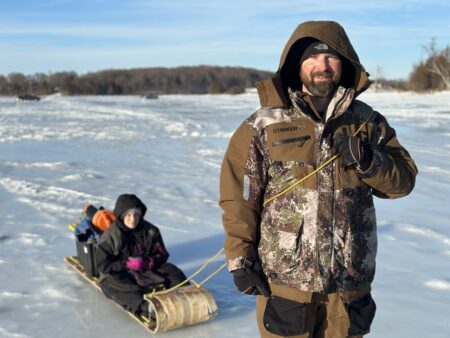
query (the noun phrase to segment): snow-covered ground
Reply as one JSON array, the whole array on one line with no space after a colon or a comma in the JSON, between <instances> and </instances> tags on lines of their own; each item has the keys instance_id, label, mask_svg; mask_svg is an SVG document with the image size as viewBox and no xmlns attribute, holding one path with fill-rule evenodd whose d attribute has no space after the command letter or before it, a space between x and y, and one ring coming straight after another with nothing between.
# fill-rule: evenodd
<instances>
[{"instance_id":1,"label":"snow-covered ground","mask_svg":"<svg viewBox=\"0 0 450 338\"><path fill-rule=\"evenodd\" d=\"M218 206L218 180L221 161L230 136L241 121L259 106L255 93L235 96L162 96L157 100L143 100L137 97L72 97L48 96L40 102L16 103L14 98L0 98L0 278L0 337L142 337L149 334L63 263L63 257L75 254L74 238L66 225L79 220L83 203L90 202L110 208L120 193L136 193L149 207L147 218L160 227L173 261L189 274L222 247L224 236L221 225L221 211ZM450 332L450 93L419 95L407 93L366 93L360 97L385 115L396 129L400 140L410 151L419 168L416 188L410 196L397 200L376 200L379 229L379 249L376 279L373 292L378 308L370 337L390 338L419 337L446 338ZM239 294L233 286L230 273L223 271L206 284L217 300L220 312L215 321L159 335L165 337L199 338L258 337L254 315L254 298ZM223 255L210 269L217 268L223 261Z\"/></svg>"}]
</instances>

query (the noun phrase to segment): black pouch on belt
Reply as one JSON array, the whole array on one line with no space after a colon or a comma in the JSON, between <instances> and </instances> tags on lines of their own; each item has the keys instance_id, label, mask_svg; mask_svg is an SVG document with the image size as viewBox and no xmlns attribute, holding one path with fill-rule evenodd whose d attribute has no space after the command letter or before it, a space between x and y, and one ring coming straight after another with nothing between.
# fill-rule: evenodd
<instances>
[{"instance_id":1,"label":"black pouch on belt","mask_svg":"<svg viewBox=\"0 0 450 338\"><path fill-rule=\"evenodd\" d=\"M306 328L306 322L307 304L300 303L287 299L275 296L270 296L268 299L263 318L264 326L268 332L281 336L293 336L298 335L304 332Z\"/></svg>"}]
</instances>

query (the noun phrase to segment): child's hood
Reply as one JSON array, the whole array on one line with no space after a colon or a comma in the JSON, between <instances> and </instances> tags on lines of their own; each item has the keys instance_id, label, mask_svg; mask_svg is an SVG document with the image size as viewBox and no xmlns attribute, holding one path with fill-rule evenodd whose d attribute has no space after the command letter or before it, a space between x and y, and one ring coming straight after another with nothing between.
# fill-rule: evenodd
<instances>
[{"instance_id":1,"label":"child's hood","mask_svg":"<svg viewBox=\"0 0 450 338\"><path fill-rule=\"evenodd\" d=\"M118 218L122 218L121 216L128 210L135 208L137 208L141 210L142 214L142 218L144 218L147 208L146 206L136 195L132 194L123 194L118 197L116 204L114 208L114 212L117 216Z\"/></svg>"}]
</instances>

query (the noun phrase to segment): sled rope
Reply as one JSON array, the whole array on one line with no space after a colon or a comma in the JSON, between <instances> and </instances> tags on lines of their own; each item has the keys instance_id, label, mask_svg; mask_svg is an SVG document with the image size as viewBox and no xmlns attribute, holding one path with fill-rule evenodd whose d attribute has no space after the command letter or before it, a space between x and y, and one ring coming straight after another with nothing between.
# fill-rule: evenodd
<instances>
[{"instance_id":1,"label":"sled rope","mask_svg":"<svg viewBox=\"0 0 450 338\"><path fill-rule=\"evenodd\" d=\"M226 263L225 263L212 273L205 278L202 282L198 283L192 280L192 279L202 271L220 255L224 250L224 248L221 248L215 255L205 261L205 263L196 271L183 281L176 285L168 289L167 289L159 291L154 291L148 295L150 295L150 297L156 296L161 294L165 294L175 290L187 283L187 282L192 281L192 282L196 288L198 288L222 270L226 265Z\"/></svg>"},{"instance_id":2,"label":"sled rope","mask_svg":"<svg viewBox=\"0 0 450 338\"><path fill-rule=\"evenodd\" d=\"M202 281L198 284L198 288L199 287L205 283L210 279L220 272L221 270L227 266L227 263L223 263L221 266L208 276Z\"/></svg>"},{"instance_id":3,"label":"sled rope","mask_svg":"<svg viewBox=\"0 0 450 338\"><path fill-rule=\"evenodd\" d=\"M316 169L304 177L298 180L279 193L269 198L263 202L263 206L267 205L267 204L281 196L292 189L296 186L304 181L322 169L330 163L337 159L340 156L337 154L332 157L326 161ZM362 129L371 118L374 112L375 111L372 111L369 117L361 125L355 132L352 136L356 136Z\"/></svg>"}]
</instances>

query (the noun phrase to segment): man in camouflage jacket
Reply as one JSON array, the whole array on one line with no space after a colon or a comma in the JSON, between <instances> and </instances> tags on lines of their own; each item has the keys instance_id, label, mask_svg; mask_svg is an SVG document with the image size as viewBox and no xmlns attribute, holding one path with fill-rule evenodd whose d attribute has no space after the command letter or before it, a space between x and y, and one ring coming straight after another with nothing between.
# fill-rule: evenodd
<instances>
[{"instance_id":1,"label":"man in camouflage jacket","mask_svg":"<svg viewBox=\"0 0 450 338\"><path fill-rule=\"evenodd\" d=\"M257 294L257 321L262 337L361 337L368 332L375 313L375 305L370 292L374 276L377 245L376 223L373 195L382 198L397 198L409 194L414 187L417 168L407 151L398 142L395 131L383 116L364 103L355 98L372 84L343 28L338 23L327 21L310 21L298 26L285 46L277 73L274 78L256 83L262 107L242 123L231 138L221 169L220 206L224 210L223 223L226 233L225 248L229 269L234 275L235 284L242 293ZM338 157L299 183L299 181L334 156Z\"/></svg>"}]
</instances>

